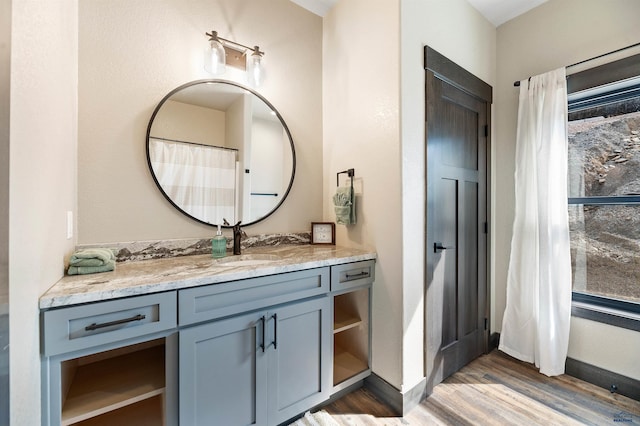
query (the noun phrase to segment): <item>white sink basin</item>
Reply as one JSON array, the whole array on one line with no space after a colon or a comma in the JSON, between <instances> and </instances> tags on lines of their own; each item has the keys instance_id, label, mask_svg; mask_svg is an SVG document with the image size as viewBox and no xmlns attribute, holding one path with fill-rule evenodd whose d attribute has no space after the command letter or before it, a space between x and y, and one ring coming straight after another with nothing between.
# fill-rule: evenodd
<instances>
[{"instance_id":1,"label":"white sink basin","mask_svg":"<svg viewBox=\"0 0 640 426\"><path fill-rule=\"evenodd\" d=\"M271 263L278 260L278 257L274 255L262 254L248 254L246 255L240 255L232 256L216 260L216 264L220 266L247 266L262 265Z\"/></svg>"}]
</instances>

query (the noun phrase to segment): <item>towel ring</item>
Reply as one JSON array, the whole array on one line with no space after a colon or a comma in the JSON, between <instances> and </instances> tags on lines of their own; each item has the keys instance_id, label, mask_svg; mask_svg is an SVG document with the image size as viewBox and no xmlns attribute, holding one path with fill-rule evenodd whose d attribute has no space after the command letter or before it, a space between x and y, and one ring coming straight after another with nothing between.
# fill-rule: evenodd
<instances>
[{"instance_id":1,"label":"towel ring","mask_svg":"<svg viewBox=\"0 0 640 426\"><path fill-rule=\"evenodd\" d=\"M344 174L346 173L351 179L351 183L353 187L353 178L355 174L355 170L352 168L344 171L342 171L337 173L336 177L337 181L336 186L339 186L339 176L340 174Z\"/></svg>"}]
</instances>

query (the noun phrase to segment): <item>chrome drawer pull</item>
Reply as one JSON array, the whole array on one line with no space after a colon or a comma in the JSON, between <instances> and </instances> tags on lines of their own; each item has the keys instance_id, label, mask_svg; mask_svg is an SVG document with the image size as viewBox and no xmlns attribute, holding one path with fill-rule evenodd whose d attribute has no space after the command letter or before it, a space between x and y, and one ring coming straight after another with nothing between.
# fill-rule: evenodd
<instances>
[{"instance_id":1,"label":"chrome drawer pull","mask_svg":"<svg viewBox=\"0 0 640 426\"><path fill-rule=\"evenodd\" d=\"M368 277L370 273L366 272L359 272L361 273L351 275L347 273L346 275L346 279L351 279L361 277Z\"/></svg>"},{"instance_id":2,"label":"chrome drawer pull","mask_svg":"<svg viewBox=\"0 0 640 426\"><path fill-rule=\"evenodd\" d=\"M146 318L146 316L141 314L136 315L136 316L129 318L98 324L99 323L94 323L87 326L85 328L86 331L91 331L110 326L122 324L135 321L140 321Z\"/></svg>"}]
</instances>

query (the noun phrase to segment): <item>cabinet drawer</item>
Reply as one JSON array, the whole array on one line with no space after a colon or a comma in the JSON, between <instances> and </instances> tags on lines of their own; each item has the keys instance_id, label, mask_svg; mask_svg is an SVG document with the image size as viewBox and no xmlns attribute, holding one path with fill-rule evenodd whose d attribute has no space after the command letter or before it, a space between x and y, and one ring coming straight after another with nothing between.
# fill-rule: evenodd
<instances>
[{"instance_id":1,"label":"cabinet drawer","mask_svg":"<svg viewBox=\"0 0 640 426\"><path fill-rule=\"evenodd\" d=\"M329 268L319 268L288 273L191 288L179 291L178 299L179 313L179 324L184 325L197 323L266 307L273 305L323 294L329 292Z\"/></svg>"},{"instance_id":2,"label":"cabinet drawer","mask_svg":"<svg viewBox=\"0 0 640 426\"><path fill-rule=\"evenodd\" d=\"M47 311L43 313L44 346L43 351L44 355L49 356L91 347L162 331L176 327L176 292L166 292L155 294L121 299Z\"/></svg>"},{"instance_id":3,"label":"cabinet drawer","mask_svg":"<svg viewBox=\"0 0 640 426\"><path fill-rule=\"evenodd\" d=\"M333 266L331 268L331 291L337 291L344 290L361 286L373 283L375 271L375 260L369 260Z\"/></svg>"}]
</instances>

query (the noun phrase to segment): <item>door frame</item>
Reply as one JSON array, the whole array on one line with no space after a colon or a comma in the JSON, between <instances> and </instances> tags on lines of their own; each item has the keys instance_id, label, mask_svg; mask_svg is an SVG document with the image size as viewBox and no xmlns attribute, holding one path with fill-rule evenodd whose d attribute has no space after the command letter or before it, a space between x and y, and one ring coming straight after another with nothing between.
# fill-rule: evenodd
<instances>
[{"instance_id":1,"label":"door frame","mask_svg":"<svg viewBox=\"0 0 640 426\"><path fill-rule=\"evenodd\" d=\"M487 103L486 154L486 262L484 266L485 274L485 311L484 350L486 354L490 349L490 319L491 300L490 293L491 283L490 279L491 275L491 202L492 198L491 187L491 123L492 87L471 73L428 46L424 46L425 96L425 180L428 175L427 169L428 165L427 151L428 133L427 110L427 102L429 94L426 78L426 74L429 70L438 78L475 97ZM429 248L427 242L428 216L424 224L425 257L424 262L424 305L426 310L427 304L428 268L427 257L429 253ZM427 396L433 391L428 379L429 375L427 368L427 358L428 342L426 338L429 326L426 311L424 317L424 357L423 361L425 377L427 377ZM425 213L429 215L428 204L428 181L425 187Z\"/></svg>"}]
</instances>

